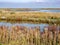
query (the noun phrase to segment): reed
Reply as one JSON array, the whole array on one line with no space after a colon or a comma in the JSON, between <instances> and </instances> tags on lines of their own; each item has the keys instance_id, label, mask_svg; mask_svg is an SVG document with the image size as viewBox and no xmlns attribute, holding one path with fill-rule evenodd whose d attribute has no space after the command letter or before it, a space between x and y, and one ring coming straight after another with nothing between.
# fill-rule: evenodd
<instances>
[{"instance_id":1,"label":"reed","mask_svg":"<svg viewBox=\"0 0 60 45\"><path fill-rule=\"evenodd\" d=\"M53 45L51 44L56 45L60 45L60 30L58 31L54 31L54 38L53 35L52 28L53 30L52 26L51 28L45 27L43 32L40 31L40 27L39 26L35 27L30 27L28 28L24 26L11 26L10 29L8 27L4 26L0 26L0 42L2 45L6 44L7 45ZM55 29L56 28L54 28L54 29Z\"/></svg>"}]
</instances>

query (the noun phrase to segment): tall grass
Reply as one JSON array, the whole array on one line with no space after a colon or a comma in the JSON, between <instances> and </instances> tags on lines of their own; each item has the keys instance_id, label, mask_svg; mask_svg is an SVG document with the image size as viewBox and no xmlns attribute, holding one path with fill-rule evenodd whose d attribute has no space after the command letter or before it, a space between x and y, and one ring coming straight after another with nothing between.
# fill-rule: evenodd
<instances>
[{"instance_id":1,"label":"tall grass","mask_svg":"<svg viewBox=\"0 0 60 45\"><path fill-rule=\"evenodd\" d=\"M5 26L0 26L0 42L2 45L60 45L60 30L57 29L57 31L56 30L54 30L54 34L52 30L53 30L53 28L56 29L58 27L52 26L51 28L50 27L48 28L48 27L45 27L43 32L40 31L40 27L38 26L37 27L29 27L29 28L28 27L24 27L24 26L11 26L10 29L8 27ZM55 27L55 28L54 27Z\"/></svg>"}]
</instances>

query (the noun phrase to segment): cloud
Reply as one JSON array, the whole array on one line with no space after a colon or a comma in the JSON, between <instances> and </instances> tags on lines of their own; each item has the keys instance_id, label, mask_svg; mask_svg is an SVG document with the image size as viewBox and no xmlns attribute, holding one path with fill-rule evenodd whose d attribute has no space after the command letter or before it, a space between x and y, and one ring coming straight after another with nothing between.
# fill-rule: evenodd
<instances>
[{"instance_id":1,"label":"cloud","mask_svg":"<svg viewBox=\"0 0 60 45\"><path fill-rule=\"evenodd\" d=\"M60 0L34 0L37 2L60 2Z\"/></svg>"},{"instance_id":2,"label":"cloud","mask_svg":"<svg viewBox=\"0 0 60 45\"><path fill-rule=\"evenodd\" d=\"M34 2L36 0L0 0L0 2Z\"/></svg>"},{"instance_id":3,"label":"cloud","mask_svg":"<svg viewBox=\"0 0 60 45\"><path fill-rule=\"evenodd\" d=\"M36 2L44 2L44 0L36 0Z\"/></svg>"},{"instance_id":4,"label":"cloud","mask_svg":"<svg viewBox=\"0 0 60 45\"><path fill-rule=\"evenodd\" d=\"M0 0L0 2L59 2L60 0Z\"/></svg>"}]
</instances>

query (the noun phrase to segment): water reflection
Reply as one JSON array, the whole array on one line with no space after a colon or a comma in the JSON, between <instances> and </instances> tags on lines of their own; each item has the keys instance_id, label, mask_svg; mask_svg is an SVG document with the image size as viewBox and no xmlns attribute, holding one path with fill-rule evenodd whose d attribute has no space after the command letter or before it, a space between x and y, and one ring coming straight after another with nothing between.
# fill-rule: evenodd
<instances>
[{"instance_id":1,"label":"water reflection","mask_svg":"<svg viewBox=\"0 0 60 45\"><path fill-rule=\"evenodd\" d=\"M42 24L44 23L39 24L35 24L27 23L14 23L4 22L0 22L0 26L9 26L7 27L14 26L18 26L16 25L21 26L25 26L29 28L30 27L40 26L40 30L43 31L44 27L49 25L47 24Z\"/></svg>"}]
</instances>

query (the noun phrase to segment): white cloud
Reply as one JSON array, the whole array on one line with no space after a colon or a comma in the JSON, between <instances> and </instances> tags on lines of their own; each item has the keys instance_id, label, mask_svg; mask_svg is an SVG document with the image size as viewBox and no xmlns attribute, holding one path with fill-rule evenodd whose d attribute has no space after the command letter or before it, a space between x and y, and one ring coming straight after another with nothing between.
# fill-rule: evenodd
<instances>
[{"instance_id":1,"label":"white cloud","mask_svg":"<svg viewBox=\"0 0 60 45\"><path fill-rule=\"evenodd\" d=\"M37 2L58 2L60 0L34 0Z\"/></svg>"},{"instance_id":2,"label":"white cloud","mask_svg":"<svg viewBox=\"0 0 60 45\"><path fill-rule=\"evenodd\" d=\"M1 3L1 1L4 2L45 2L47 0L0 0Z\"/></svg>"},{"instance_id":3,"label":"white cloud","mask_svg":"<svg viewBox=\"0 0 60 45\"><path fill-rule=\"evenodd\" d=\"M36 2L48 2L48 0L36 0Z\"/></svg>"},{"instance_id":4,"label":"white cloud","mask_svg":"<svg viewBox=\"0 0 60 45\"><path fill-rule=\"evenodd\" d=\"M60 0L0 0L0 2L59 2Z\"/></svg>"},{"instance_id":5,"label":"white cloud","mask_svg":"<svg viewBox=\"0 0 60 45\"><path fill-rule=\"evenodd\" d=\"M34 2L36 0L0 0L0 2Z\"/></svg>"}]
</instances>

